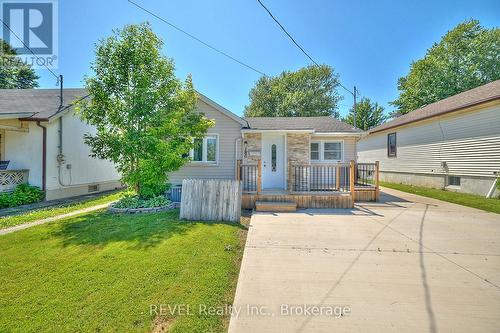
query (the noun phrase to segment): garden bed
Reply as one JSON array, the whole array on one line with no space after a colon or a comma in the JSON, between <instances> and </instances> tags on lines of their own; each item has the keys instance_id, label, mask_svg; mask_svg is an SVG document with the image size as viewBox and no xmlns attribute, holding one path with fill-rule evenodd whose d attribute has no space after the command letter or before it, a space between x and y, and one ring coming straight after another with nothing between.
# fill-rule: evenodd
<instances>
[{"instance_id":1,"label":"garden bed","mask_svg":"<svg viewBox=\"0 0 500 333\"><path fill-rule=\"evenodd\" d=\"M176 203L172 202L164 206L158 207L154 207L132 208L118 208L113 206L113 204L108 207L108 211L112 213L122 213L131 214L152 213L158 212L169 211L175 209L176 209Z\"/></svg>"}]
</instances>

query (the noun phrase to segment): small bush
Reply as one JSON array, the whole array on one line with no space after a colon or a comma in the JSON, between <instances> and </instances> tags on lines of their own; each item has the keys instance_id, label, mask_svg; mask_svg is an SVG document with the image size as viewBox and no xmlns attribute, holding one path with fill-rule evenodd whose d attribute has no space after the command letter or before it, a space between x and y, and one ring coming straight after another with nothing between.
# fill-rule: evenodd
<instances>
[{"instance_id":1,"label":"small bush","mask_svg":"<svg viewBox=\"0 0 500 333\"><path fill-rule=\"evenodd\" d=\"M141 208L145 208L162 207L167 205L171 202L163 195L157 196L147 199L138 197L137 195L127 194L112 206L118 208L130 208L134 209Z\"/></svg>"},{"instance_id":2,"label":"small bush","mask_svg":"<svg viewBox=\"0 0 500 333\"><path fill-rule=\"evenodd\" d=\"M19 184L13 192L0 194L0 208L16 207L17 206L34 203L43 200L45 194L38 187L30 186L27 184Z\"/></svg>"}]
</instances>

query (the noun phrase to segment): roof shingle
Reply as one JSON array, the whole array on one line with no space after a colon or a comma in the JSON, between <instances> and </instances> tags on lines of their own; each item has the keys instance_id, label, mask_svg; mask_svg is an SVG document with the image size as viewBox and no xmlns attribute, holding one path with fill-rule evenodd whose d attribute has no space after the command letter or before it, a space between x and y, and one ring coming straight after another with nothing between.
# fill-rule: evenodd
<instances>
[{"instance_id":1,"label":"roof shingle","mask_svg":"<svg viewBox=\"0 0 500 333\"><path fill-rule=\"evenodd\" d=\"M250 129L261 130L313 130L316 132L332 133L333 132L361 133L362 131L352 126L332 117L325 116L323 117L248 117L244 118L248 123Z\"/></svg>"},{"instance_id":2,"label":"roof shingle","mask_svg":"<svg viewBox=\"0 0 500 333\"><path fill-rule=\"evenodd\" d=\"M465 108L480 104L500 98L500 80L497 80L479 87L472 89L436 102L415 110L369 130L369 133L374 133L414 122L451 112L461 110Z\"/></svg>"},{"instance_id":3,"label":"roof shingle","mask_svg":"<svg viewBox=\"0 0 500 333\"><path fill-rule=\"evenodd\" d=\"M22 118L39 119L47 119L54 115L60 110L72 105L77 100L88 95L87 90L82 88L71 88L63 90L63 107L60 108L60 89L0 89L0 115L5 114L22 114Z\"/></svg>"}]
</instances>

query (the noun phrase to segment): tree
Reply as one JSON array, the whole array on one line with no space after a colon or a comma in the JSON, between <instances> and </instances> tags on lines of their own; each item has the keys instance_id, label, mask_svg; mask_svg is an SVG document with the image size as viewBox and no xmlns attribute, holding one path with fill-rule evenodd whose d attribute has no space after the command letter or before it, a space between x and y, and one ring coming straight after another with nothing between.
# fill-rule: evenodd
<instances>
[{"instance_id":1,"label":"tree","mask_svg":"<svg viewBox=\"0 0 500 333\"><path fill-rule=\"evenodd\" d=\"M356 107L356 127L365 131L369 129L379 125L383 123L387 118L384 114L384 108L377 103L372 102L369 98L363 97ZM351 108L347 117L343 119L343 121L354 126L354 110L355 109Z\"/></svg>"},{"instance_id":2,"label":"tree","mask_svg":"<svg viewBox=\"0 0 500 333\"><path fill-rule=\"evenodd\" d=\"M121 30L114 31L113 35L102 41L96 46L96 58L92 66L96 76L84 78L90 97L82 101L79 107L82 119L98 128L96 134L85 133L84 140L91 148L91 156L111 160L122 175L122 181L137 192L140 198L149 198L163 193L167 186L167 173L178 169L188 160L187 155L192 146L194 138L202 138L213 122L194 110L197 97L190 76L183 83L175 77L173 61L159 53L164 43L154 33L148 23L137 25L127 25Z\"/></svg>"},{"instance_id":3,"label":"tree","mask_svg":"<svg viewBox=\"0 0 500 333\"><path fill-rule=\"evenodd\" d=\"M399 97L391 103L397 108L396 113L404 114L423 106L487 83L496 80L500 79L500 28L494 28L490 30L482 28L478 20L470 20L460 24L444 35L440 42L428 49L424 58L412 63L409 74L398 80Z\"/></svg>"},{"instance_id":4,"label":"tree","mask_svg":"<svg viewBox=\"0 0 500 333\"><path fill-rule=\"evenodd\" d=\"M312 66L305 67L294 72L290 71L285 71L275 77L262 76L257 82L254 88L249 92L250 104L245 107L245 117L271 117L318 116L331 116L338 117L337 105L341 98L336 89L338 83L338 77L334 72L332 67L326 65Z\"/></svg>"},{"instance_id":5,"label":"tree","mask_svg":"<svg viewBox=\"0 0 500 333\"><path fill-rule=\"evenodd\" d=\"M25 64L17 55L15 51L8 43L1 39L0 40L0 48L1 46L0 55L0 89L25 89L38 87L38 81L39 77L35 72L30 65Z\"/></svg>"}]
</instances>

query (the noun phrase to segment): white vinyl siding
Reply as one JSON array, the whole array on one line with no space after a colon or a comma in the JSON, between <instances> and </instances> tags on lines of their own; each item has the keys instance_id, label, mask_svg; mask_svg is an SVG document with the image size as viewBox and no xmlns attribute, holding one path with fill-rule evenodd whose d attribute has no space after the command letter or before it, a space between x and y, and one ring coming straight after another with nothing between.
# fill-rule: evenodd
<instances>
[{"instance_id":1,"label":"white vinyl siding","mask_svg":"<svg viewBox=\"0 0 500 333\"><path fill-rule=\"evenodd\" d=\"M215 125L208 130L207 137L216 135L218 136L217 147L218 154L217 159L217 163L203 163L189 162L179 170L169 174L169 182L173 184L181 184L183 179L187 179L191 178L198 179L208 179L212 178L219 179L235 179L236 162L235 151L236 142L241 136L241 124L237 122L205 102L201 100L197 100L197 111L205 114L206 117L215 121Z\"/></svg>"},{"instance_id":2,"label":"white vinyl siding","mask_svg":"<svg viewBox=\"0 0 500 333\"><path fill-rule=\"evenodd\" d=\"M473 111L452 113L445 116L438 117L377 133L371 134L359 141L358 148L360 162L371 162L379 160L382 171L459 175L486 176L492 177L494 172L500 171L500 103L496 105ZM397 158L387 158L387 134L397 132ZM442 168L445 161L447 168Z\"/></svg>"}]
</instances>

